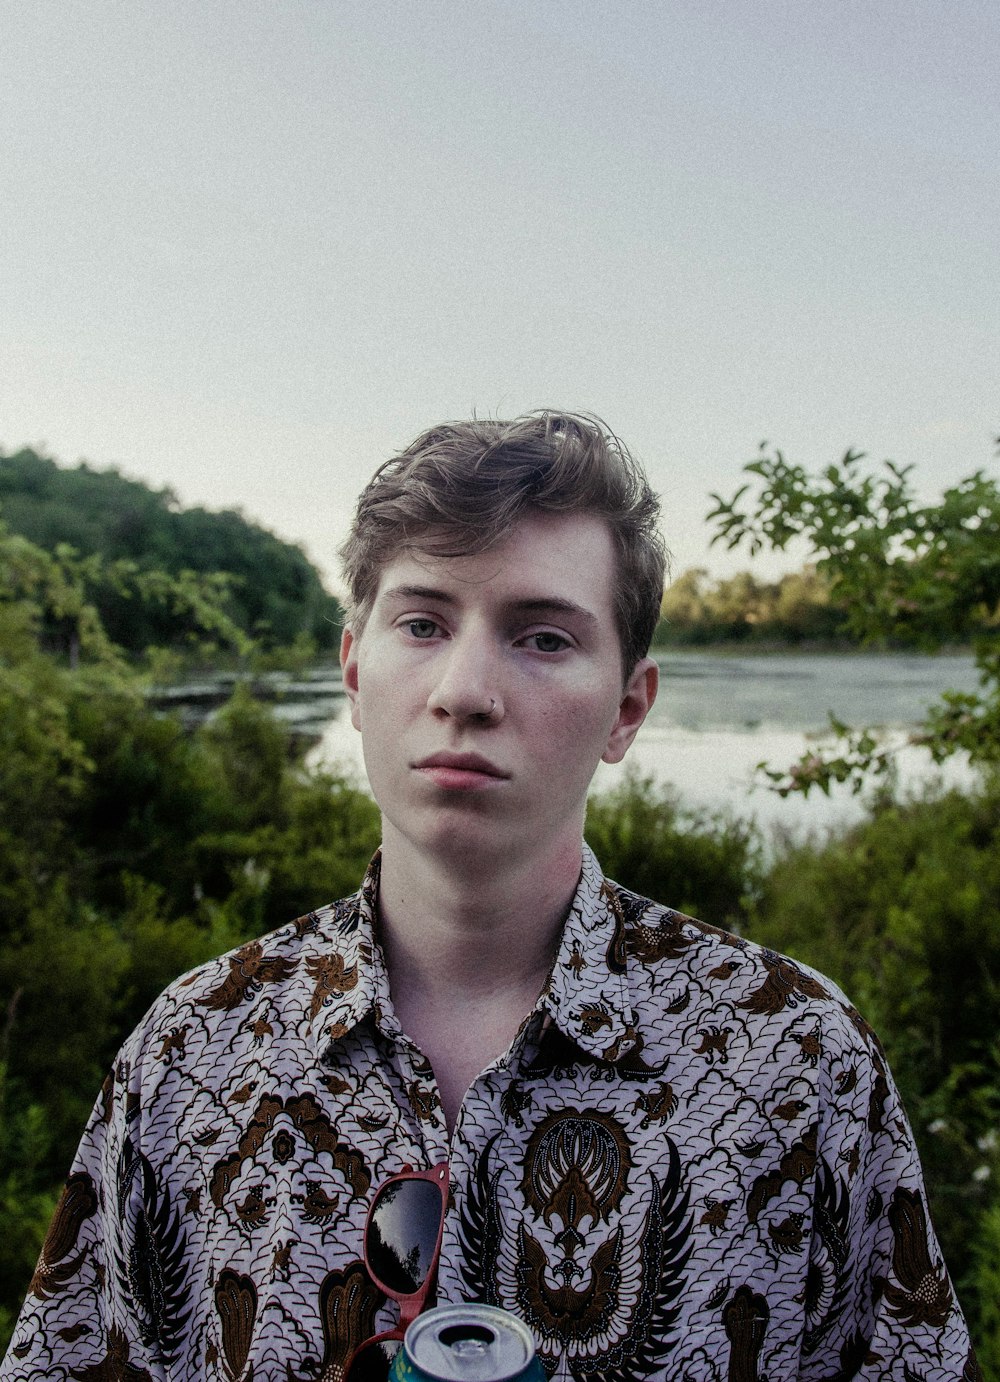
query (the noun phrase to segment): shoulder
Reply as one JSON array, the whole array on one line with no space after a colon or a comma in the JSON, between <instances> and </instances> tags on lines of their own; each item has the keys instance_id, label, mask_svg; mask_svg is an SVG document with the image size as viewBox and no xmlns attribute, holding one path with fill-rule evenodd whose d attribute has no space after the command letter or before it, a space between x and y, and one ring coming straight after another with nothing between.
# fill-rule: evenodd
<instances>
[{"instance_id":1,"label":"shoulder","mask_svg":"<svg viewBox=\"0 0 1000 1382\"><path fill-rule=\"evenodd\" d=\"M822 1112L838 1109L852 1125L860 1119L873 1129L890 1126L897 1113L891 1078L878 1037L839 987L825 975L791 957L608 883L620 923L620 956L645 1069L679 1071L676 1086L694 1091L729 1085L766 1104L769 1117L827 1116Z\"/></svg>"},{"instance_id":2,"label":"shoulder","mask_svg":"<svg viewBox=\"0 0 1000 1382\"><path fill-rule=\"evenodd\" d=\"M266 934L249 940L177 977L156 999L126 1044L134 1059L146 1054L163 1059L173 1049L181 1053L192 1031L196 1032L200 1043L246 1024L262 1007L298 1013L298 1009L307 1009L317 965L328 960L331 951L357 953L360 909L357 895L328 904Z\"/></svg>"},{"instance_id":3,"label":"shoulder","mask_svg":"<svg viewBox=\"0 0 1000 1382\"><path fill-rule=\"evenodd\" d=\"M607 879L604 887L618 925L618 948L631 982L639 989L661 989L667 980L691 982L704 1003L727 1008L746 1021L774 1019L784 1014L815 1017L867 1043L875 1038L836 983L808 965L737 934L715 926L637 894Z\"/></svg>"}]
</instances>

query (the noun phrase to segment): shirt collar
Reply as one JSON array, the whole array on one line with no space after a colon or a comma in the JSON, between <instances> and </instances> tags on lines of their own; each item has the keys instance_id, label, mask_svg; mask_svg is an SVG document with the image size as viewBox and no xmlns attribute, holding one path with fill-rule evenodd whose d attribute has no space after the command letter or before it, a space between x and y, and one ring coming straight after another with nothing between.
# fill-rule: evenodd
<instances>
[{"instance_id":1,"label":"shirt collar","mask_svg":"<svg viewBox=\"0 0 1000 1382\"><path fill-rule=\"evenodd\" d=\"M592 1057L612 1063L631 1052L637 1043L625 963L625 921L616 888L606 880L591 849L584 843L580 881L572 899L552 971L537 1005L549 1025L555 1025L564 1037ZM376 852L357 894L320 916L324 938L335 937L337 955L314 960L311 965L342 961L343 974L319 1006L313 1002L311 1022L314 1038L322 1052L370 1014L387 1035L400 1035L391 1004L383 952L376 939L376 908L381 856Z\"/></svg>"},{"instance_id":2,"label":"shirt collar","mask_svg":"<svg viewBox=\"0 0 1000 1382\"><path fill-rule=\"evenodd\" d=\"M306 958L306 970L316 981L316 989L310 1004L310 1030L321 1056L333 1041L338 1041L369 1015L381 1026L392 1011L384 956L376 938L376 907L382 854L379 850L371 860L360 889L354 895L315 914L324 952L333 942L334 952ZM321 989L324 966L331 976Z\"/></svg>"},{"instance_id":3,"label":"shirt collar","mask_svg":"<svg viewBox=\"0 0 1000 1382\"><path fill-rule=\"evenodd\" d=\"M539 1004L562 1034L588 1055L612 1063L629 1053L636 1046L636 1032L625 963L625 921L616 889L605 878L593 852L584 844L581 876L569 910L553 969Z\"/></svg>"}]
</instances>

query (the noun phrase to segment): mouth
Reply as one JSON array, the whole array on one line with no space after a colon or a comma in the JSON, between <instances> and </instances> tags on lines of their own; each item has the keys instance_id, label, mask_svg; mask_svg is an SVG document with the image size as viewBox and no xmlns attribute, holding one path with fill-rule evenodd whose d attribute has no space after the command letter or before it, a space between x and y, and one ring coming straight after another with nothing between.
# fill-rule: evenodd
<instances>
[{"instance_id":1,"label":"mouth","mask_svg":"<svg viewBox=\"0 0 1000 1382\"><path fill-rule=\"evenodd\" d=\"M451 790L480 790L506 781L509 775L487 759L478 754L441 752L429 756L413 764L413 769L439 787Z\"/></svg>"}]
</instances>

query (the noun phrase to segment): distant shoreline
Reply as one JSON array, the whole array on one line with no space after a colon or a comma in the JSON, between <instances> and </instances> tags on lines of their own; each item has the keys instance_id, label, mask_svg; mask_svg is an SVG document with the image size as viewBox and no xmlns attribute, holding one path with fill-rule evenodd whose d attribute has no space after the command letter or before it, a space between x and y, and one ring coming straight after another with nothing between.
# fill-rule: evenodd
<instances>
[{"instance_id":1,"label":"distant shoreline","mask_svg":"<svg viewBox=\"0 0 1000 1382\"><path fill-rule=\"evenodd\" d=\"M950 656L972 656L973 649L970 643L956 643L929 650L899 644L886 646L859 643L843 639L788 640L749 637L743 639L699 640L681 639L653 643L649 654L655 658L677 652L732 656L743 654L755 656L768 655L834 655L848 653L852 655L878 657L919 656L933 659Z\"/></svg>"}]
</instances>

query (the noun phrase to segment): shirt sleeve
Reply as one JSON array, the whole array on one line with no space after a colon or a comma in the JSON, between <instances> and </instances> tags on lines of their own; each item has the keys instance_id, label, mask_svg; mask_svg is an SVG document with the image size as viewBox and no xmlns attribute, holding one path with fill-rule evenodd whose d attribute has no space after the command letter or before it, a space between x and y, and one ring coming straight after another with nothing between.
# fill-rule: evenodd
<instances>
[{"instance_id":1,"label":"shirt sleeve","mask_svg":"<svg viewBox=\"0 0 1000 1382\"><path fill-rule=\"evenodd\" d=\"M0 1366L1 1382L35 1382L40 1378L97 1382L112 1378L140 1382L165 1375L157 1360L156 1331L144 1303L155 1287L155 1277L163 1274L162 1225L157 1222L155 1201L150 1203L150 1176L139 1146L140 1103L132 1079L131 1052L139 1042L134 1035L106 1081L85 1131L50 1226L6 1356Z\"/></svg>"},{"instance_id":2,"label":"shirt sleeve","mask_svg":"<svg viewBox=\"0 0 1000 1382\"><path fill-rule=\"evenodd\" d=\"M964 1320L931 1223L927 1197L913 1135L879 1042L860 1015L844 999L836 1019L827 1025L819 1086L820 1116L809 1263L804 1295L806 1325L802 1342L800 1379L858 1378L868 1382L946 1382L974 1382L981 1377Z\"/></svg>"}]
</instances>

